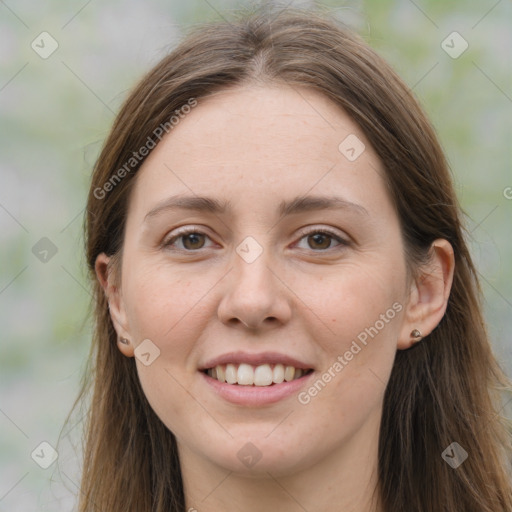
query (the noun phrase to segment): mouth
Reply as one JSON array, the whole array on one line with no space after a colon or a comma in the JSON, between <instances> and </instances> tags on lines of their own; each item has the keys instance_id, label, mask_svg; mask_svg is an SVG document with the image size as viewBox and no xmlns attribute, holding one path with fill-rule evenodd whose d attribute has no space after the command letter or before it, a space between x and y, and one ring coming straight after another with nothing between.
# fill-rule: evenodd
<instances>
[{"instance_id":1,"label":"mouth","mask_svg":"<svg viewBox=\"0 0 512 512\"><path fill-rule=\"evenodd\" d=\"M255 365L244 363L236 364L232 362L227 364L221 364L201 371L207 376L219 382L236 386L243 386L264 387L275 386L287 382L291 382L299 379L312 373L313 369L305 369L279 363Z\"/></svg>"}]
</instances>

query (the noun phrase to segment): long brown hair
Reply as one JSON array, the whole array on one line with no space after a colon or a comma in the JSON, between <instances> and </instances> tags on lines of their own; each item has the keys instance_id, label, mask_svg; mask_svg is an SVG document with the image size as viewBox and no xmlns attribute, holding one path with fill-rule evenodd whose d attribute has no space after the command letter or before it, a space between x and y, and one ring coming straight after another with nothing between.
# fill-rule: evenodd
<instances>
[{"instance_id":1,"label":"long brown hair","mask_svg":"<svg viewBox=\"0 0 512 512\"><path fill-rule=\"evenodd\" d=\"M384 400L379 449L379 493L385 512L511 512L512 494L510 480L511 436L500 413L501 392L510 385L492 353L482 317L477 276L464 237L461 216L447 164L433 130L411 92L386 63L355 34L326 17L307 10L261 8L234 21L208 24L192 31L178 47L155 66L133 90L119 112L94 169L87 208L86 229L86 253L94 290L95 329L89 367L79 400L89 399L79 511L86 512L97 510L151 512L185 511L185 502L175 438L150 408L139 382L134 360L120 354L104 293L94 274L96 256L103 252L115 259L121 254L130 188L143 159L126 166L140 146L159 143L158 127L163 126L192 99L198 100L220 90L257 81L313 88L344 109L361 128L384 164L387 183L399 217L409 265L412 271L428 258L428 249L436 238L449 240L455 252L455 275L445 316L432 334L409 350L398 351ZM446 463L441 454L455 441L470 454L456 470Z\"/></svg>"}]
</instances>

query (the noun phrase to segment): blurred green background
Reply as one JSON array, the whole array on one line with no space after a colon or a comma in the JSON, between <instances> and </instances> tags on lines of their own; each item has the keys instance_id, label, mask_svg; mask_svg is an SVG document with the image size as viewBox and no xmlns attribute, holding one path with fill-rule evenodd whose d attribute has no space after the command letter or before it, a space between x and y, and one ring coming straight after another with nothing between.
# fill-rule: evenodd
<instances>
[{"instance_id":1,"label":"blurred green background","mask_svg":"<svg viewBox=\"0 0 512 512\"><path fill-rule=\"evenodd\" d=\"M0 314L3 333L0 346L0 511L71 511L79 480L79 457L80 417L65 430L57 463L44 470L30 456L43 440L55 447L65 418L77 393L89 347L90 325L87 315L90 298L83 254L82 220L91 169L118 107L136 80L174 46L188 25L229 17L231 11L249 6L249 2L218 0L163 1L45 1L39 2L0 0ZM507 0L454 1L414 0L351 0L345 1L290 2L294 6L317 6L353 27L394 66L420 99L437 130L453 171L459 196L466 214L471 247L481 276L490 333L500 363L512 375L512 171L512 55L512 4ZM469 46L460 56L454 57L465 45ZM33 458L46 449L38 447Z\"/></svg>"}]
</instances>

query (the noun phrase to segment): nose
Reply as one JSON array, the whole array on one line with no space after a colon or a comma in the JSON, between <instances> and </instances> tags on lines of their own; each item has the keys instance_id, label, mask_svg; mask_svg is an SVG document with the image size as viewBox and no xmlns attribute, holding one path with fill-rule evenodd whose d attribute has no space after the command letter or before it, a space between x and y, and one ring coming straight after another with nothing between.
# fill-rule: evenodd
<instances>
[{"instance_id":1,"label":"nose","mask_svg":"<svg viewBox=\"0 0 512 512\"><path fill-rule=\"evenodd\" d=\"M249 263L237 254L234 255L234 267L225 280L225 291L218 307L218 319L227 325L234 326L241 326L254 331L266 330L278 327L289 321L291 317L291 293L287 287L277 265L267 257L268 251L264 250L256 260Z\"/></svg>"}]
</instances>

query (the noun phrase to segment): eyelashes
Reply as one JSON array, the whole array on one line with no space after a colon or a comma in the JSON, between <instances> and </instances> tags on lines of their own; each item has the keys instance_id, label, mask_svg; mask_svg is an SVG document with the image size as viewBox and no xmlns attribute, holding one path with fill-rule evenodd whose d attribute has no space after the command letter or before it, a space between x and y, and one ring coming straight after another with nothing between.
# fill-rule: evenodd
<instances>
[{"instance_id":1,"label":"eyelashes","mask_svg":"<svg viewBox=\"0 0 512 512\"><path fill-rule=\"evenodd\" d=\"M209 236L198 228L190 227L178 231L161 245L165 248L173 251L185 253L197 253L213 246L205 246L206 239L211 240ZM300 249L311 251L315 253L330 251L341 246L341 248L349 246L350 242L332 231L324 228L311 228L313 229L303 230L299 235L298 243L305 239L308 247ZM313 248L309 242L313 242L313 246L317 244L321 247ZM181 241L182 247L177 247L175 243ZM337 242L338 245L332 246L332 241ZM327 241L327 248L325 246Z\"/></svg>"},{"instance_id":2,"label":"eyelashes","mask_svg":"<svg viewBox=\"0 0 512 512\"><path fill-rule=\"evenodd\" d=\"M205 237L209 238L208 235L197 229L189 228L178 232L167 241L164 243L164 247L169 248L176 249L174 246L175 241L186 238L191 235L195 235L195 238L200 237ZM177 250L189 252L198 252L193 249L182 248L178 248ZM195 249L203 249L203 247L199 247ZM190 242L190 238L188 241Z\"/></svg>"},{"instance_id":3,"label":"eyelashes","mask_svg":"<svg viewBox=\"0 0 512 512\"><path fill-rule=\"evenodd\" d=\"M301 233L300 236L299 241L305 238L310 237L316 237L315 244L318 240L318 235L320 235L320 239L328 239L329 243L329 247L326 249L332 249L340 246L345 247L349 245L349 242L332 231L325 229L311 229ZM339 242L337 246L331 247L331 241ZM312 251L317 252L324 252L323 250L315 249L309 247Z\"/></svg>"}]
</instances>

